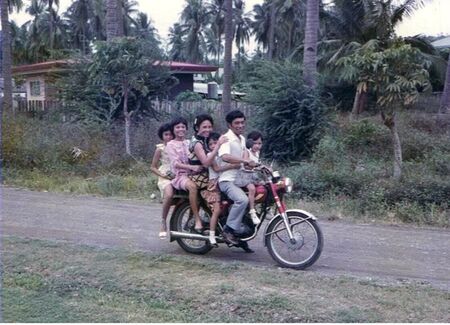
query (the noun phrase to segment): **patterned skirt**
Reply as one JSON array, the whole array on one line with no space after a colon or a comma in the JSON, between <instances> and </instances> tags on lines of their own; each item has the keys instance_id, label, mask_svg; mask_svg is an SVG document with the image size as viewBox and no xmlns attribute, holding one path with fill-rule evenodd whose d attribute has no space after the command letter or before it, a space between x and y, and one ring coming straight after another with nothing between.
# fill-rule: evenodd
<instances>
[{"instance_id":1,"label":"patterned skirt","mask_svg":"<svg viewBox=\"0 0 450 325\"><path fill-rule=\"evenodd\" d=\"M200 194L208 204L212 212L215 203L220 202L221 195L220 194L220 190L218 184L218 179L210 179L206 188L200 192Z\"/></svg>"}]
</instances>

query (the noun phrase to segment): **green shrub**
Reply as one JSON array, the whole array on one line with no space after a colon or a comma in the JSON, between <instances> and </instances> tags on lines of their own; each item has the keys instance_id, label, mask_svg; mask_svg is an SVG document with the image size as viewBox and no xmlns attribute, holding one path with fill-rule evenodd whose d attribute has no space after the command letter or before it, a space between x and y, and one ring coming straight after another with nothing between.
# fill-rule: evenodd
<instances>
[{"instance_id":1,"label":"green shrub","mask_svg":"<svg viewBox=\"0 0 450 325\"><path fill-rule=\"evenodd\" d=\"M399 182L392 182L386 187L385 198L388 203L392 205L398 202L414 202L422 206L429 204L439 204L437 205L448 203L450 196L450 183L448 179L441 179L437 178L431 179L404 179Z\"/></svg>"},{"instance_id":2,"label":"green shrub","mask_svg":"<svg viewBox=\"0 0 450 325\"><path fill-rule=\"evenodd\" d=\"M325 108L319 96L319 92L312 90L303 83L300 66L290 63L277 63L262 61L255 65L254 73L251 77L248 98L249 102L260 108L256 111L256 125L265 136L264 152L266 156L271 156L275 153L279 154L279 161L291 161L310 156L314 147L320 139L325 123Z\"/></svg>"},{"instance_id":3,"label":"green shrub","mask_svg":"<svg viewBox=\"0 0 450 325\"><path fill-rule=\"evenodd\" d=\"M376 146L385 143L389 140L389 132L387 128L379 123L375 123L369 119L364 119L350 124L346 131L343 141L348 145L352 146L356 146L365 148L368 146Z\"/></svg>"}]
</instances>

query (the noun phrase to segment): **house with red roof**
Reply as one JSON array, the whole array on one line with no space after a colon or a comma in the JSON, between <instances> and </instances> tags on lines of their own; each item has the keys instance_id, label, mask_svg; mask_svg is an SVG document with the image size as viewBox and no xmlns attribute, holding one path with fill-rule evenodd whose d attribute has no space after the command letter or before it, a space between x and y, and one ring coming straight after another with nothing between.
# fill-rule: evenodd
<instances>
[{"instance_id":1,"label":"house with red roof","mask_svg":"<svg viewBox=\"0 0 450 325\"><path fill-rule=\"evenodd\" d=\"M62 74L67 73L70 69L70 65L75 62L72 60L56 60L38 63L16 66L12 68L13 77L17 80L24 84L26 91L26 97L28 102L33 104L40 103L39 107L45 108L46 103L55 100L56 90L54 86L55 82ZM177 78L179 83L170 89L169 99L173 99L180 93L184 91L194 91L194 75L199 74L204 74L214 72L219 68L215 66L171 61L165 61L161 64L168 66L173 76Z\"/></svg>"}]
</instances>

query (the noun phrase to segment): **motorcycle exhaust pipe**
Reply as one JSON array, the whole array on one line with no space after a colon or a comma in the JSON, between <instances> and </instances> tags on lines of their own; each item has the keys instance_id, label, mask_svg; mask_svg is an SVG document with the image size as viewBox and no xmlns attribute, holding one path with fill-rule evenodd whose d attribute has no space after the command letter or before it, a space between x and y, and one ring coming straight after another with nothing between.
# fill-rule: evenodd
<instances>
[{"instance_id":1,"label":"motorcycle exhaust pipe","mask_svg":"<svg viewBox=\"0 0 450 325\"><path fill-rule=\"evenodd\" d=\"M199 234L190 233L184 232L170 231L170 235L171 239L183 238L188 239L199 240L203 240L207 241L209 240L209 236L207 236Z\"/></svg>"}]
</instances>

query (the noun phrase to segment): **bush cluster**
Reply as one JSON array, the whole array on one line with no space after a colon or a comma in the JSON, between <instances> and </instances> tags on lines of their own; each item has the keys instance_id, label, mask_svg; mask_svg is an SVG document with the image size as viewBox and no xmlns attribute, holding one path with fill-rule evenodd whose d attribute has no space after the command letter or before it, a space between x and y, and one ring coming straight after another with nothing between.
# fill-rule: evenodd
<instances>
[{"instance_id":1,"label":"bush cluster","mask_svg":"<svg viewBox=\"0 0 450 325\"><path fill-rule=\"evenodd\" d=\"M360 213L375 213L392 209L400 220L407 221L415 216L407 216L407 211L412 213L413 207L418 208L416 213L424 215L424 211L438 208L442 210L447 209L450 195L450 145L446 139L445 133L438 136L422 131L411 129L406 115L401 119L400 128L404 153L403 178L397 181L391 177L392 163L392 147L390 143L389 132L380 122L373 119L365 119L342 127L331 135L323 136L310 159L289 167L286 172L294 180L296 196L320 201L328 197L353 201L353 208ZM421 220L421 223L432 223L437 220Z\"/></svg>"},{"instance_id":2,"label":"bush cluster","mask_svg":"<svg viewBox=\"0 0 450 325\"><path fill-rule=\"evenodd\" d=\"M258 107L255 116L256 127L264 134L264 152L266 156L276 156L280 160L287 162L296 160L310 156L314 147L318 142L326 124L325 107L320 99L319 92L311 89L304 84L301 77L302 71L300 66L292 63L278 63L262 61L255 63L255 67L248 86L248 101Z\"/></svg>"}]
</instances>

